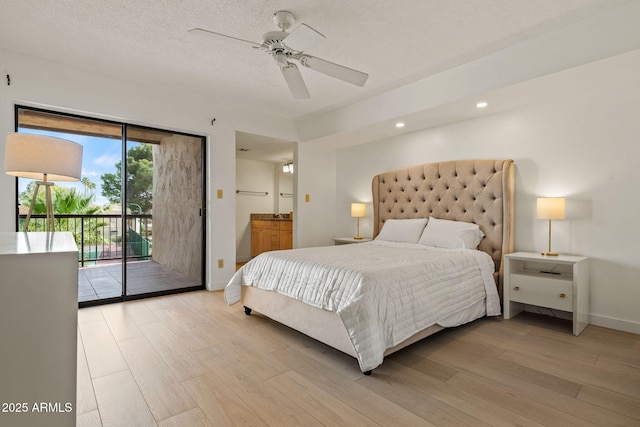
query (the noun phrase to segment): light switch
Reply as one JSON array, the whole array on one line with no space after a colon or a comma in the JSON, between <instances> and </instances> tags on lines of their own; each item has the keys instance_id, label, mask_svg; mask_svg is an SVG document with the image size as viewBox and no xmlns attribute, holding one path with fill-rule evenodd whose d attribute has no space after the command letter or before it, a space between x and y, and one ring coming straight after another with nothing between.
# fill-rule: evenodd
<instances>
[{"instance_id":1,"label":"light switch","mask_svg":"<svg viewBox=\"0 0 640 427\"><path fill-rule=\"evenodd\" d=\"M311 195L307 194L305 196L305 202L309 203L310 201L310 196Z\"/></svg>"},{"instance_id":2,"label":"light switch","mask_svg":"<svg viewBox=\"0 0 640 427\"><path fill-rule=\"evenodd\" d=\"M223 191L222 189L218 189L217 192L217 197L218 199L222 199L223 197Z\"/></svg>"}]
</instances>

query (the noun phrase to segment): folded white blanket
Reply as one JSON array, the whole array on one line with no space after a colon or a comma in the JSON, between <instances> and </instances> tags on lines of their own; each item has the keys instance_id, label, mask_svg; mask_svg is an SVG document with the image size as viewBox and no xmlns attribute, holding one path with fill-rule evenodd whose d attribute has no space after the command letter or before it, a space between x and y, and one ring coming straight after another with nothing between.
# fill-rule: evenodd
<instances>
[{"instance_id":1,"label":"folded white blanket","mask_svg":"<svg viewBox=\"0 0 640 427\"><path fill-rule=\"evenodd\" d=\"M398 344L417 332L435 324L450 328L479 317L477 311L465 316L465 310L478 305L478 301L485 300L487 315L500 315L500 304L493 277L494 263L486 253L477 250L455 249L440 249L414 244L374 241L368 243L267 252L255 258L238 270L225 289L225 300L230 304L240 301L240 285L252 285L298 299L310 305L338 313L349 335L362 370L367 372L381 364L385 350Z\"/></svg>"}]
</instances>

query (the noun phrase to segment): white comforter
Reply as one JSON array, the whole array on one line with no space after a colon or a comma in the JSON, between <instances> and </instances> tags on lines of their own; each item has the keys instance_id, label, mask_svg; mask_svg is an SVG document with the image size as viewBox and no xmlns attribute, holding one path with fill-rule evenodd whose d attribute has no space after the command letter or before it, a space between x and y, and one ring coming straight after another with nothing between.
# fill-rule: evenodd
<instances>
[{"instance_id":1,"label":"white comforter","mask_svg":"<svg viewBox=\"0 0 640 427\"><path fill-rule=\"evenodd\" d=\"M435 324L450 328L485 315L500 315L500 304L493 277L494 263L486 253L475 250L453 249L439 249L422 245L373 241L368 243L267 252L255 258L238 270L225 289L225 300L229 305L240 301L240 285L252 285L298 299L310 305L337 313L345 326L355 350L362 371L371 370L382 363L384 351L398 344L419 331ZM475 307L484 299L486 311L466 314L465 310Z\"/></svg>"}]
</instances>

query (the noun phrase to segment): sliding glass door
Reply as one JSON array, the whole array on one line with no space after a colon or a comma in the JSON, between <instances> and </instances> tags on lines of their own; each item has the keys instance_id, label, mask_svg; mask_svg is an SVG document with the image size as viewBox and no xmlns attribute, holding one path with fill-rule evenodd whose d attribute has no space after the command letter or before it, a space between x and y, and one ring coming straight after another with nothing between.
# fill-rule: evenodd
<instances>
[{"instance_id":1,"label":"sliding glass door","mask_svg":"<svg viewBox=\"0 0 640 427\"><path fill-rule=\"evenodd\" d=\"M22 107L16 108L16 131L44 134L74 141L83 145L83 169L81 182L75 183L56 183L53 196L56 230L73 232L79 251L79 301L82 306L204 288L205 226L203 207L205 198L204 164L205 146L203 137ZM21 230L32 192L33 181L19 178L17 200L18 207L17 230ZM30 224L30 231L43 231L44 213L35 211Z\"/></svg>"},{"instance_id":2,"label":"sliding glass door","mask_svg":"<svg viewBox=\"0 0 640 427\"><path fill-rule=\"evenodd\" d=\"M176 289L202 286L203 256L203 233L202 191L203 187L202 152L202 138L132 126L126 126L126 170L124 223L127 252L126 259L127 265L125 295L137 295Z\"/></svg>"}]
</instances>

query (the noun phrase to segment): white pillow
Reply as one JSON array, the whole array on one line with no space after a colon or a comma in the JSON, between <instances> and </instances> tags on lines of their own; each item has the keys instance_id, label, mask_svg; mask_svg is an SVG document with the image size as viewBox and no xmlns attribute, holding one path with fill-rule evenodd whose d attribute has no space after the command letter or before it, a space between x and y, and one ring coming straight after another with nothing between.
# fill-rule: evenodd
<instances>
[{"instance_id":1,"label":"white pillow","mask_svg":"<svg viewBox=\"0 0 640 427\"><path fill-rule=\"evenodd\" d=\"M476 249L484 235L477 224L459 221L454 221L438 219L430 217L428 223L421 236L418 243L423 245L444 248L459 248Z\"/></svg>"},{"instance_id":2,"label":"white pillow","mask_svg":"<svg viewBox=\"0 0 640 427\"><path fill-rule=\"evenodd\" d=\"M390 219L385 221L381 231L376 238L376 240L381 240L395 242L417 243L427 223L427 218L421 218L419 219Z\"/></svg>"}]
</instances>

